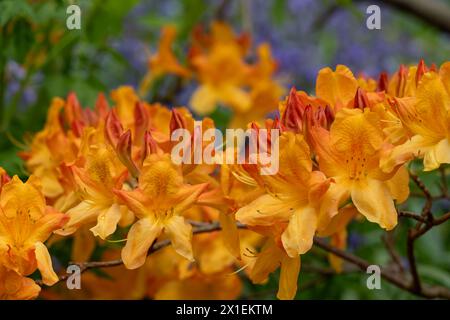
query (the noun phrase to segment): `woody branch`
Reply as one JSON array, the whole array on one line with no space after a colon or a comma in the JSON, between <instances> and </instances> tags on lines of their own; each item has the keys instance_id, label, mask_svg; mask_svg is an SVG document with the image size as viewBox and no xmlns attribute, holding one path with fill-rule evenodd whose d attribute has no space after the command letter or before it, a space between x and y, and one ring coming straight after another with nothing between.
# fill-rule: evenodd
<instances>
[{"instance_id":1,"label":"woody branch","mask_svg":"<svg viewBox=\"0 0 450 320\"><path fill-rule=\"evenodd\" d=\"M416 282L421 280L414 278L412 282L404 279L402 275L389 272L385 268L381 268L381 277L387 281L401 289L412 293L418 296L426 298L439 298L450 299L450 290L444 287L438 286L425 286L421 285L418 287ZM365 272L372 263L357 256L332 246L323 239L315 236L314 244L318 247L337 256ZM119 266L124 263L120 258L116 260L87 262L75 263L71 263L79 266L81 274L89 269L100 268L105 268ZM213 232L222 230L219 222L206 223L198 222L194 222L193 234L197 234ZM413 234L413 241L414 241L433 227L438 225L450 219L450 211L439 218L427 223L424 227ZM170 240L162 240L154 243L148 252L148 256L170 245ZM58 283L67 280L70 274L60 275ZM410 212L409 215L399 214L401 216L417 220L416 218L412 218L411 215L415 217L419 215ZM246 229L245 225L238 223L237 227L241 229ZM35 282L40 285L44 285L40 279Z\"/></svg>"}]
</instances>

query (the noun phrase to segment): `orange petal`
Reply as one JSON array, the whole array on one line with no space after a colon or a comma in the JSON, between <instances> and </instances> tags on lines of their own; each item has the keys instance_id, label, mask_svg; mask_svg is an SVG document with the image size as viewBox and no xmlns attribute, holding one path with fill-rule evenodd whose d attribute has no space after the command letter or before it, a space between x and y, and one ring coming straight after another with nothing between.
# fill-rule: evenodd
<instances>
[{"instance_id":1,"label":"orange petal","mask_svg":"<svg viewBox=\"0 0 450 320\"><path fill-rule=\"evenodd\" d=\"M42 278L44 284L48 285L52 285L58 281L58 277L54 271L52 265L51 257L46 246L41 242L35 242L35 251L37 266L40 271Z\"/></svg>"},{"instance_id":2,"label":"orange petal","mask_svg":"<svg viewBox=\"0 0 450 320\"><path fill-rule=\"evenodd\" d=\"M119 204L113 204L110 208L103 210L98 216L97 221L97 225L90 229L95 236L99 236L100 238L105 239L110 235L114 233L117 227L117 225L122 216Z\"/></svg>"},{"instance_id":3,"label":"orange petal","mask_svg":"<svg viewBox=\"0 0 450 320\"><path fill-rule=\"evenodd\" d=\"M278 299L283 300L291 300L295 297L297 290L298 275L299 275L301 265L301 261L300 256L293 258L287 257L289 256L284 256L281 261L281 267L279 283L279 287L277 295Z\"/></svg>"},{"instance_id":4,"label":"orange petal","mask_svg":"<svg viewBox=\"0 0 450 320\"><path fill-rule=\"evenodd\" d=\"M138 268L144 264L147 256L147 253L155 239L159 236L162 230L162 226L149 218L145 218L139 220L133 224L129 231L126 244L122 251L122 259L127 269L134 269Z\"/></svg>"},{"instance_id":5,"label":"orange petal","mask_svg":"<svg viewBox=\"0 0 450 320\"><path fill-rule=\"evenodd\" d=\"M174 216L168 220L165 225L165 231L168 235L171 241L172 245L176 252L190 261L194 261L192 249L192 226L184 220L184 218L180 216Z\"/></svg>"},{"instance_id":6,"label":"orange petal","mask_svg":"<svg viewBox=\"0 0 450 320\"><path fill-rule=\"evenodd\" d=\"M393 229L397 224L397 214L393 200L386 185L380 181L372 179L367 179L366 181L355 185L351 192L352 199L354 204L360 213L362 213L369 221L377 223L383 228L387 230Z\"/></svg>"},{"instance_id":7,"label":"orange petal","mask_svg":"<svg viewBox=\"0 0 450 320\"><path fill-rule=\"evenodd\" d=\"M290 219L288 225L281 238L284 247L287 253L291 258L295 258L300 254L304 254L312 247L313 239L317 225L317 213L315 209L309 206L295 210Z\"/></svg>"}]
</instances>

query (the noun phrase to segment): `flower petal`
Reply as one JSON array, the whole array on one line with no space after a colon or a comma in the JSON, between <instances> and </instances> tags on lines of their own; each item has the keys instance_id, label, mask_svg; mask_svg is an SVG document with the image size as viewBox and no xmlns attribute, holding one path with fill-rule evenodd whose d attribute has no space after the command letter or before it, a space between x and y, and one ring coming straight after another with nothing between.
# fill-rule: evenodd
<instances>
[{"instance_id":1,"label":"flower petal","mask_svg":"<svg viewBox=\"0 0 450 320\"><path fill-rule=\"evenodd\" d=\"M288 255L293 258L305 253L312 247L313 239L317 225L317 213L314 208L307 206L294 212L290 219L289 223L281 238L284 247Z\"/></svg>"},{"instance_id":2,"label":"flower petal","mask_svg":"<svg viewBox=\"0 0 450 320\"><path fill-rule=\"evenodd\" d=\"M358 215L358 211L353 205L349 205L340 209L337 215L332 218L326 228L320 231L318 234L321 237L327 237L346 229L347 225L351 222L352 219Z\"/></svg>"},{"instance_id":3,"label":"flower petal","mask_svg":"<svg viewBox=\"0 0 450 320\"><path fill-rule=\"evenodd\" d=\"M113 204L110 208L102 211L98 216L97 221L97 225L90 229L95 236L99 236L100 238L105 239L110 235L114 233L117 227L117 225L122 216L121 213L120 206L117 204Z\"/></svg>"},{"instance_id":4,"label":"flower petal","mask_svg":"<svg viewBox=\"0 0 450 320\"><path fill-rule=\"evenodd\" d=\"M58 277L54 271L52 265L51 257L46 246L41 242L35 242L35 253L37 264L37 266L40 271L42 277L43 283L50 286L54 284L58 281Z\"/></svg>"},{"instance_id":5,"label":"flower petal","mask_svg":"<svg viewBox=\"0 0 450 320\"><path fill-rule=\"evenodd\" d=\"M269 226L281 221L287 222L292 212L290 203L278 199L270 195L265 194L259 197L249 204L239 209L236 213L236 219L241 222L248 225Z\"/></svg>"},{"instance_id":6,"label":"flower petal","mask_svg":"<svg viewBox=\"0 0 450 320\"><path fill-rule=\"evenodd\" d=\"M393 198L397 200L397 203L401 203L408 199L409 193L409 174L406 166L401 166L392 178L386 181L386 184Z\"/></svg>"},{"instance_id":7,"label":"flower petal","mask_svg":"<svg viewBox=\"0 0 450 320\"><path fill-rule=\"evenodd\" d=\"M162 230L162 226L149 218L144 218L134 223L130 229L125 247L122 250L122 259L127 269L134 269L138 268L144 264L146 259L147 253L153 242L160 234Z\"/></svg>"},{"instance_id":8,"label":"flower petal","mask_svg":"<svg viewBox=\"0 0 450 320\"><path fill-rule=\"evenodd\" d=\"M76 206L67 211L67 216L69 217L69 221L60 229L54 232L57 234L65 236L69 235L73 233L82 225L92 222L94 222L99 212L99 208L95 207L93 203L88 201L82 201Z\"/></svg>"},{"instance_id":9,"label":"flower petal","mask_svg":"<svg viewBox=\"0 0 450 320\"><path fill-rule=\"evenodd\" d=\"M165 229L171 241L173 247L176 252L190 261L194 261L192 247L192 227L189 223L185 222L184 218L180 216L174 216L169 219L165 225Z\"/></svg>"},{"instance_id":10,"label":"flower petal","mask_svg":"<svg viewBox=\"0 0 450 320\"><path fill-rule=\"evenodd\" d=\"M450 144L449 139L445 138L447 139L442 139L435 147L434 153L435 151L436 158L439 164L448 163L450 163Z\"/></svg>"},{"instance_id":11,"label":"flower petal","mask_svg":"<svg viewBox=\"0 0 450 320\"><path fill-rule=\"evenodd\" d=\"M338 65L335 71L327 67L320 70L316 82L316 96L328 102L336 111L346 105L355 95L357 89L358 83L350 69L343 65Z\"/></svg>"},{"instance_id":12,"label":"flower petal","mask_svg":"<svg viewBox=\"0 0 450 320\"><path fill-rule=\"evenodd\" d=\"M338 183L331 183L329 188L326 193L321 200L319 217L318 224L318 231L325 229L333 218L339 212L339 208L345 200L349 197L350 193L345 187Z\"/></svg>"},{"instance_id":13,"label":"flower petal","mask_svg":"<svg viewBox=\"0 0 450 320\"><path fill-rule=\"evenodd\" d=\"M359 212L363 214L369 221L377 223L383 228L390 230L394 228L397 224L397 214L393 200L386 185L380 181L372 179L367 179L365 183L360 183L354 186L351 192L352 199Z\"/></svg>"},{"instance_id":14,"label":"flower petal","mask_svg":"<svg viewBox=\"0 0 450 320\"><path fill-rule=\"evenodd\" d=\"M114 192L117 196L137 217L142 218L146 216L148 212L148 208L144 204L148 202L147 199L148 199L140 189L136 189L132 191L114 190Z\"/></svg>"},{"instance_id":15,"label":"flower petal","mask_svg":"<svg viewBox=\"0 0 450 320\"><path fill-rule=\"evenodd\" d=\"M196 90L191 97L190 104L193 110L197 113L201 115L208 114L212 112L216 108L216 104L218 99L218 95L214 89L207 85L200 85Z\"/></svg>"},{"instance_id":16,"label":"flower petal","mask_svg":"<svg viewBox=\"0 0 450 320\"><path fill-rule=\"evenodd\" d=\"M43 242L47 240L53 231L63 227L65 223L69 220L69 216L65 214L59 212L52 208L48 206L46 209L46 213L36 222L35 227L33 231L33 238L37 241Z\"/></svg>"},{"instance_id":17,"label":"flower petal","mask_svg":"<svg viewBox=\"0 0 450 320\"><path fill-rule=\"evenodd\" d=\"M284 256L281 261L281 267L279 283L279 287L277 295L278 299L283 300L291 300L295 297L297 290L298 275L299 275L301 265L301 261L300 256L293 258L287 257L289 256Z\"/></svg>"},{"instance_id":18,"label":"flower petal","mask_svg":"<svg viewBox=\"0 0 450 320\"><path fill-rule=\"evenodd\" d=\"M268 240L265 244L260 253L259 253L251 270L250 277L253 283L258 284L264 283L267 279L268 275L273 272L277 269L281 262L281 257L282 253L281 249L277 247L273 240Z\"/></svg>"},{"instance_id":19,"label":"flower petal","mask_svg":"<svg viewBox=\"0 0 450 320\"><path fill-rule=\"evenodd\" d=\"M235 215L231 213L230 214L226 213L220 212L219 217L220 223L222 230L221 234L223 239L224 244L228 250L235 258L240 259L241 257L241 253L239 237L239 231L237 227L236 222Z\"/></svg>"}]
</instances>

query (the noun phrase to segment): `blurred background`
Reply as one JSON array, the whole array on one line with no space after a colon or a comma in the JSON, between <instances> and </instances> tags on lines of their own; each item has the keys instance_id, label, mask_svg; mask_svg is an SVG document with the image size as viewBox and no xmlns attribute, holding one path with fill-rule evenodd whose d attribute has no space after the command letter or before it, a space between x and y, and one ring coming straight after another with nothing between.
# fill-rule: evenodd
<instances>
[{"instance_id":1,"label":"blurred background","mask_svg":"<svg viewBox=\"0 0 450 320\"><path fill-rule=\"evenodd\" d=\"M161 27L168 24L175 25L178 31L174 49L181 61L186 57L185 53L191 29L198 24L207 25L216 18L230 23L236 31L245 31L251 34L253 47L267 41L278 63L277 77L286 89L295 86L299 89L311 92L318 71L323 67L344 64L350 67L354 73L376 77L382 71L395 72L400 64L416 64L422 58L429 64L439 65L450 58L450 0L409 1L410 5L403 5L405 1L247 0L152 0L146 1L80 0L76 1L0 0L0 165L13 174L26 175L17 154L32 133L42 128L50 101L55 96L65 97L71 91L75 91L82 105L92 106L99 91L107 92L121 85L131 85L136 88L146 73L148 57L155 52ZM324 269L304 268L300 277L299 298L341 299L360 298L408 298L412 296L384 283L382 290L367 290L364 277L353 271L337 277ZM450 286L449 226L445 225L426 235L418 245L421 272L429 282ZM380 238L381 232L372 224L355 224L351 229L349 249L372 261L388 262L389 258ZM266 286L254 286L246 282L242 298L274 299L277 288L276 274ZM66 25L66 7L75 3L81 7L81 30L67 30ZM366 26L366 9L372 3L381 7L381 30L368 30ZM169 105L187 105L193 88L189 85L180 89ZM423 179L438 193L436 175L424 174ZM449 210L448 200L436 201L437 210ZM175 80L168 77L159 87L163 91ZM397 236L404 239L405 224L398 229ZM214 117L220 127L222 118L219 111ZM404 242L397 245L404 252ZM308 265L308 260L312 255L307 255L304 264ZM156 97L148 96L147 100L151 101ZM421 205L418 200L412 206Z\"/></svg>"}]
</instances>

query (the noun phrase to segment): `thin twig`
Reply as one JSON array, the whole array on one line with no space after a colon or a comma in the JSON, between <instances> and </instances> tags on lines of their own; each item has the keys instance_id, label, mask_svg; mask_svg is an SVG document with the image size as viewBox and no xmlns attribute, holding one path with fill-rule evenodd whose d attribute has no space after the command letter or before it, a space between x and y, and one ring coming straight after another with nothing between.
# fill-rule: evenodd
<instances>
[{"instance_id":1,"label":"thin twig","mask_svg":"<svg viewBox=\"0 0 450 320\"><path fill-rule=\"evenodd\" d=\"M399 211L398 213L399 217L404 217L411 218L419 222L426 223L427 220L421 216L415 213L407 211Z\"/></svg>"},{"instance_id":2,"label":"thin twig","mask_svg":"<svg viewBox=\"0 0 450 320\"><path fill-rule=\"evenodd\" d=\"M393 231L388 231L382 236L382 240L383 240L392 260L395 264L397 267L399 272L403 274L405 270L401 261L401 258L395 247L394 235Z\"/></svg>"},{"instance_id":3,"label":"thin twig","mask_svg":"<svg viewBox=\"0 0 450 320\"><path fill-rule=\"evenodd\" d=\"M393 273L389 272L385 269L381 268L381 275L384 279L398 287L404 290L412 293L419 296L427 298L439 298L450 299L450 290L447 288L439 286L429 287L421 287L421 291L416 291L411 284L407 282ZM364 273L371 264L365 260L350 253L341 250L330 245L324 240L319 238L318 238L314 238L314 244L319 247L326 251L330 252L343 259L359 267Z\"/></svg>"},{"instance_id":4,"label":"thin twig","mask_svg":"<svg viewBox=\"0 0 450 320\"><path fill-rule=\"evenodd\" d=\"M432 218L431 210L433 198L429 190L428 189L419 177L415 174L411 172L409 172L411 178L418 187L421 190L425 197L426 201L424 207L422 211L422 216L426 217L430 220L432 220L433 216ZM416 228L417 229L421 226L420 222Z\"/></svg>"},{"instance_id":5,"label":"thin twig","mask_svg":"<svg viewBox=\"0 0 450 320\"><path fill-rule=\"evenodd\" d=\"M402 289L423 297L430 298L443 298L450 299L450 290L446 288L437 286L433 287L420 287L420 290L416 290L412 285L393 273L385 269L381 269L381 275L384 279ZM371 264L365 260L352 254L334 247L329 244L323 239L315 237L314 240L314 244L322 249L335 255L356 266L365 272ZM118 266L124 264L121 259L111 261L76 263L76 265L80 266L81 272L94 268L101 268ZM222 230L218 221L198 227L194 228L193 233L196 234L212 232ZM148 252L149 255L161 249L170 245L170 240L165 240L154 243ZM65 281L68 277L68 275L61 275L58 282ZM246 228L246 226L238 222L237 227L240 228ZM450 219L450 213L440 218ZM35 282L40 285L44 285L40 279Z\"/></svg>"},{"instance_id":6,"label":"thin twig","mask_svg":"<svg viewBox=\"0 0 450 320\"><path fill-rule=\"evenodd\" d=\"M90 269L97 268L113 267L122 265L123 263L122 259L115 260L107 261L85 262L74 262L70 264L80 266L80 272L82 273ZM204 224L193 229L193 234L207 233L221 230L220 222L214 222L209 224ZM148 251L147 256L153 253L170 245L171 243L169 239L154 243ZM65 281L71 274L66 274L60 276L58 281L54 285L62 281ZM36 283L41 286L44 285L42 280L36 280ZM246 226L238 222L237 227L240 228L245 228Z\"/></svg>"}]
</instances>

